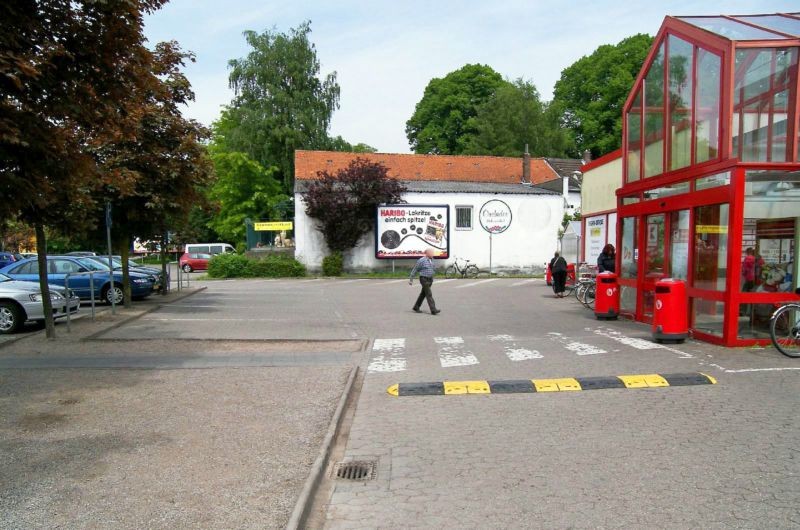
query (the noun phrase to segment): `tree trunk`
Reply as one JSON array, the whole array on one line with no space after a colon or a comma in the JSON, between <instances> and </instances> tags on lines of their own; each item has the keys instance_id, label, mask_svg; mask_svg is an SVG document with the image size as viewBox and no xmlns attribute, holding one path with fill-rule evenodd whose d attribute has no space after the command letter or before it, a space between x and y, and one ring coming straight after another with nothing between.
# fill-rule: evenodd
<instances>
[{"instance_id":1,"label":"tree trunk","mask_svg":"<svg viewBox=\"0 0 800 530\"><path fill-rule=\"evenodd\" d=\"M124 305L127 309L132 307L132 291L129 266L128 262L129 256L129 248L130 240L128 236L122 235L119 240L120 250L120 255L122 263L122 274L124 298Z\"/></svg>"},{"instance_id":2,"label":"tree trunk","mask_svg":"<svg viewBox=\"0 0 800 530\"><path fill-rule=\"evenodd\" d=\"M161 239L160 252L162 275L163 280L161 288L161 295L167 295L170 287L170 279L168 274L167 255L167 238L166 231L163 231Z\"/></svg>"},{"instance_id":3,"label":"tree trunk","mask_svg":"<svg viewBox=\"0 0 800 530\"><path fill-rule=\"evenodd\" d=\"M56 336L54 323L48 278L47 253L47 245L44 227L41 223L36 223L35 226L37 255L37 259L39 267L39 283L42 296L43 309L45 317L46 338L54 340ZM69 295L67 292L67 302L69 302Z\"/></svg>"}]
</instances>

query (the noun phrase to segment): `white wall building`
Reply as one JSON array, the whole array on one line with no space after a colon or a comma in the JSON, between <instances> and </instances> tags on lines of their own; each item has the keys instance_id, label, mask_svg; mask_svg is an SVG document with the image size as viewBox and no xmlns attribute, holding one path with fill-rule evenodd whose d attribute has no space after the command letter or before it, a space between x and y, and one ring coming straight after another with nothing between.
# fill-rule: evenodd
<instances>
[{"instance_id":1,"label":"white wall building","mask_svg":"<svg viewBox=\"0 0 800 530\"><path fill-rule=\"evenodd\" d=\"M344 167L343 154L349 161L358 156L382 162L390 169L390 175L402 181L408 190L403 196L408 208L414 205L448 205L450 221L448 265L455 258L469 259L483 270L490 270L490 234L482 228L478 216L482 206L490 200L499 200L508 205L512 215L511 223L503 233L491 235L491 263L493 272L541 271L557 249L558 233L568 201L560 193L530 185L530 180L549 181L555 177L550 168L539 159L530 160L529 181L523 182L523 160L496 157L360 154L298 151L300 157L308 157L304 160L296 159L295 212L295 256L311 270L320 270L322 261L329 252L315 221L306 215L303 194L313 179L307 177L332 166ZM372 232L363 238L358 247L345 254L345 268L349 270L370 270L392 268L392 260L376 259L376 235ZM396 259L396 267L410 266L413 260ZM309 167L324 165L312 173Z\"/></svg>"}]
</instances>

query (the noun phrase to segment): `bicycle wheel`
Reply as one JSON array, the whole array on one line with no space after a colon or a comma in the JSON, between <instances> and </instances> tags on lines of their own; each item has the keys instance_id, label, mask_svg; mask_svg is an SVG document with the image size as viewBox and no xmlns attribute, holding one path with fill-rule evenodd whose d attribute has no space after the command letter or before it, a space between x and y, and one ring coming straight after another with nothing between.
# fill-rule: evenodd
<instances>
[{"instance_id":1,"label":"bicycle wheel","mask_svg":"<svg viewBox=\"0 0 800 530\"><path fill-rule=\"evenodd\" d=\"M456 269L454 265L449 265L445 270L445 278L453 278L457 277L457 273Z\"/></svg>"},{"instance_id":2,"label":"bicycle wheel","mask_svg":"<svg viewBox=\"0 0 800 530\"><path fill-rule=\"evenodd\" d=\"M589 284L585 290L582 297L581 301L586 308L590 309L594 309L595 295L595 284Z\"/></svg>"},{"instance_id":3,"label":"bicycle wheel","mask_svg":"<svg viewBox=\"0 0 800 530\"><path fill-rule=\"evenodd\" d=\"M800 305L796 304L789 304L778 309L773 315L770 320L770 335L772 342L776 349L786 356L794 358L800 357Z\"/></svg>"},{"instance_id":4,"label":"bicycle wheel","mask_svg":"<svg viewBox=\"0 0 800 530\"><path fill-rule=\"evenodd\" d=\"M574 291L575 296L577 301L581 302L584 294L586 290L588 287L588 283L584 282L580 282Z\"/></svg>"},{"instance_id":5,"label":"bicycle wheel","mask_svg":"<svg viewBox=\"0 0 800 530\"><path fill-rule=\"evenodd\" d=\"M475 265L469 265L465 268L464 273L464 275L469 278L476 278L480 272L479 268Z\"/></svg>"}]
</instances>

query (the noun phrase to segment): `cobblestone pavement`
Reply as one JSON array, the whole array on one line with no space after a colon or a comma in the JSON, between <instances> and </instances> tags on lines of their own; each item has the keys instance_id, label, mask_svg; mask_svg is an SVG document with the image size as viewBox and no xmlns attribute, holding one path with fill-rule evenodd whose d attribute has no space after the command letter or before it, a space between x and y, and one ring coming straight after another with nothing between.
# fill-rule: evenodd
<instances>
[{"instance_id":1,"label":"cobblestone pavement","mask_svg":"<svg viewBox=\"0 0 800 530\"><path fill-rule=\"evenodd\" d=\"M727 349L690 341L681 345L659 346L649 341L648 327L630 322L599 322L576 302L555 299L542 282L501 281L435 283L434 292L443 313L436 316L411 313L412 289L402 282L332 283L329 288L350 327L373 340L362 361L367 373L345 452L345 460L377 460L377 478L363 482L337 481L327 511L327 528L614 528L618 527L705 528L786 528L800 526L800 419L800 364L769 349ZM634 390L630 389L538 394L393 397L385 392L391 383L452 380L511 379L684 372L701 371L718 378L718 385Z\"/></svg>"}]
</instances>

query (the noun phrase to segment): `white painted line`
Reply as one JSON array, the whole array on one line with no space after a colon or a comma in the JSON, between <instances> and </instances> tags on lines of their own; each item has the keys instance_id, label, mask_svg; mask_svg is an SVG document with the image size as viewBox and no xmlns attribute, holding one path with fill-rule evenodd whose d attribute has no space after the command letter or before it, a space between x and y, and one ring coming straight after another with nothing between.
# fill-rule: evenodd
<instances>
[{"instance_id":1,"label":"white painted line","mask_svg":"<svg viewBox=\"0 0 800 530\"><path fill-rule=\"evenodd\" d=\"M400 338L396 339L375 339L373 346L374 357L370 361L367 370L370 373L381 373L403 371L407 369L407 361L403 355L405 351L405 338Z\"/></svg>"},{"instance_id":2,"label":"white painted line","mask_svg":"<svg viewBox=\"0 0 800 530\"><path fill-rule=\"evenodd\" d=\"M539 281L538 279L529 279L527 280L521 281L511 284L511 286L520 286Z\"/></svg>"},{"instance_id":3,"label":"white painted line","mask_svg":"<svg viewBox=\"0 0 800 530\"><path fill-rule=\"evenodd\" d=\"M740 369L725 369L724 371L727 373L736 373L759 372L784 371L800 370L800 367L776 367L774 368L762 368Z\"/></svg>"},{"instance_id":4,"label":"white painted line","mask_svg":"<svg viewBox=\"0 0 800 530\"><path fill-rule=\"evenodd\" d=\"M438 285L439 284L455 281L455 279L454 278L450 278L448 279L436 280L435 279L434 284Z\"/></svg>"},{"instance_id":5,"label":"white painted line","mask_svg":"<svg viewBox=\"0 0 800 530\"><path fill-rule=\"evenodd\" d=\"M601 354L603 353L607 353L607 351L596 346L572 340L560 333L550 332L548 335L550 339L563 345L566 349L575 353L580 356Z\"/></svg>"},{"instance_id":6,"label":"white painted line","mask_svg":"<svg viewBox=\"0 0 800 530\"><path fill-rule=\"evenodd\" d=\"M393 280L381 283L384 285L394 284L396 283L405 282L408 280L399 279L397 280Z\"/></svg>"},{"instance_id":7,"label":"white painted line","mask_svg":"<svg viewBox=\"0 0 800 530\"><path fill-rule=\"evenodd\" d=\"M367 281L367 279L362 278L360 279L356 279L340 281L337 281L338 284L341 285L358 282Z\"/></svg>"},{"instance_id":8,"label":"white painted line","mask_svg":"<svg viewBox=\"0 0 800 530\"><path fill-rule=\"evenodd\" d=\"M511 361L519 361L544 358L540 351L521 348L517 346L515 337L511 335L491 335L487 338L494 342L500 342L503 344L504 352Z\"/></svg>"},{"instance_id":9,"label":"white painted line","mask_svg":"<svg viewBox=\"0 0 800 530\"><path fill-rule=\"evenodd\" d=\"M464 339L461 337L434 337L434 340L439 347L438 353L441 366L444 368L451 367L474 365L480 363L472 352L464 349Z\"/></svg>"},{"instance_id":10,"label":"white painted line","mask_svg":"<svg viewBox=\"0 0 800 530\"><path fill-rule=\"evenodd\" d=\"M594 334L608 338L625 345L641 350L646 350L663 349L677 354L682 358L693 358L694 356L688 353L651 341L639 338L629 337L617 331L610 328L598 328L593 330Z\"/></svg>"},{"instance_id":11,"label":"white painted line","mask_svg":"<svg viewBox=\"0 0 800 530\"><path fill-rule=\"evenodd\" d=\"M475 282L457 286L456 288L466 288L484 284L489 282L493 282L498 280L497 278L493 278L491 279L486 279Z\"/></svg>"},{"instance_id":12,"label":"white painted line","mask_svg":"<svg viewBox=\"0 0 800 530\"><path fill-rule=\"evenodd\" d=\"M273 318L272 319L266 318L257 319L253 318L151 318L145 317L140 319L141 320L165 322L195 322L218 321L241 322L276 322L281 321L281 319Z\"/></svg>"}]
</instances>

